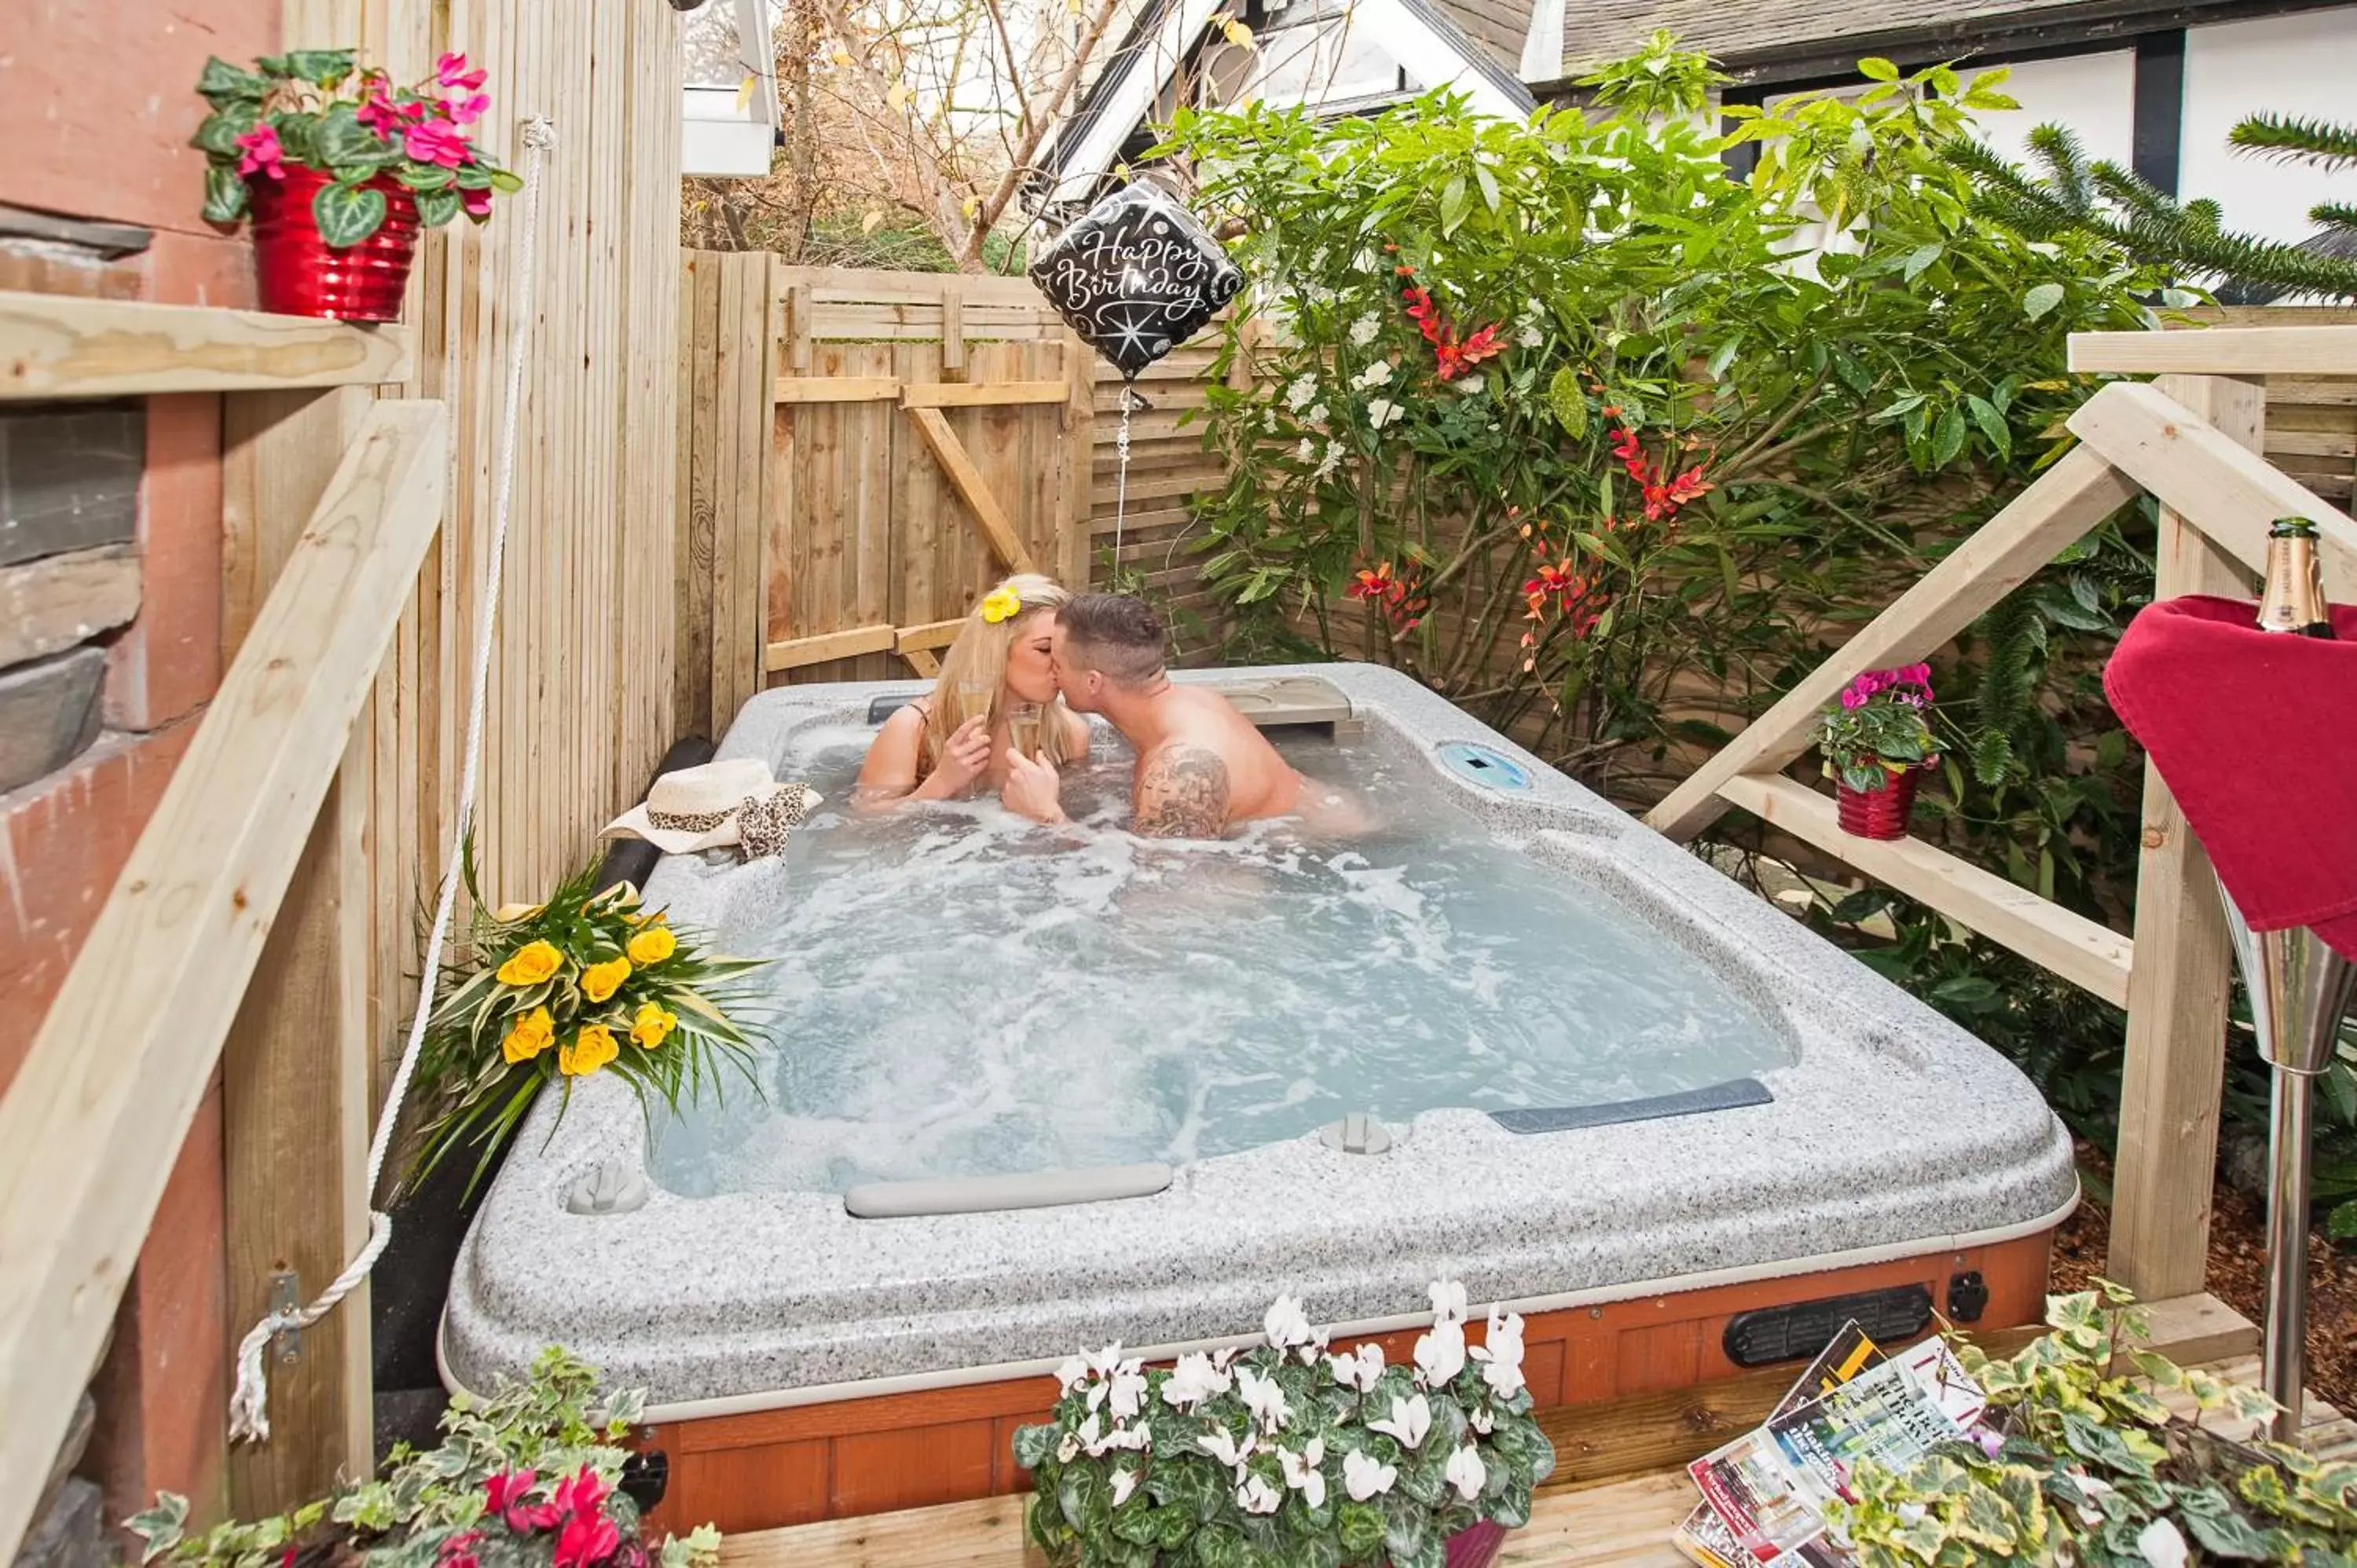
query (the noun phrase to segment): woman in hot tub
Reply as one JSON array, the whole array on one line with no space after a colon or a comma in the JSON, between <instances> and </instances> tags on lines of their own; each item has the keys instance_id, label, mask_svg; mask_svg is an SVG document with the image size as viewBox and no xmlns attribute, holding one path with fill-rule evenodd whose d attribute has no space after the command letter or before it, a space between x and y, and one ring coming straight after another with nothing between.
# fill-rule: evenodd
<instances>
[{"instance_id":1,"label":"woman in hot tub","mask_svg":"<svg viewBox=\"0 0 2357 1568\"><path fill-rule=\"evenodd\" d=\"M892 811L905 801L955 799L1000 789L1010 748L1064 770L1088 755L1089 723L1065 706L1058 693L1049 658L1055 610L1071 596L1046 576L1024 574L1006 578L979 602L948 651L932 692L895 711L885 722L862 765L852 809L869 814Z\"/></svg>"}]
</instances>

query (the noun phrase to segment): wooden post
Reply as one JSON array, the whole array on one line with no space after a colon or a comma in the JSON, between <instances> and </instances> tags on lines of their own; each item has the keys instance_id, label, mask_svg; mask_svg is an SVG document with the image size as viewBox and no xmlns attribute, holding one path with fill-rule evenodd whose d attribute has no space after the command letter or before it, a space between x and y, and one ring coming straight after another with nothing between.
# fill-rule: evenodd
<instances>
[{"instance_id":1,"label":"wooden post","mask_svg":"<svg viewBox=\"0 0 2357 1568\"><path fill-rule=\"evenodd\" d=\"M968 359L963 320L964 291L962 279L953 274L942 283L942 309L941 370L943 381L963 381L968 374Z\"/></svg>"},{"instance_id":2,"label":"wooden post","mask_svg":"<svg viewBox=\"0 0 2357 1568\"><path fill-rule=\"evenodd\" d=\"M2148 1300L2200 1292L2205 1274L2232 961L2225 920L2210 863L2159 775L2147 763L2116 1167L2106 1273ZM2252 586L2249 570L2176 511L2163 508L2154 589L2157 600L2193 593L2247 596ZM2158 388L2238 444L2256 451L2262 445L2266 403L2264 382L2255 379L2170 375Z\"/></svg>"}]
</instances>

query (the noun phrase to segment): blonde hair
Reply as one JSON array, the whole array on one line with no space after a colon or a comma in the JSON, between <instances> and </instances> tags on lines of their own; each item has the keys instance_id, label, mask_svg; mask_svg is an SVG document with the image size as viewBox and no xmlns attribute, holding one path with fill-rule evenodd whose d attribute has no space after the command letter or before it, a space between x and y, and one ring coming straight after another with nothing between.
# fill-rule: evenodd
<instances>
[{"instance_id":1,"label":"blonde hair","mask_svg":"<svg viewBox=\"0 0 2357 1568\"><path fill-rule=\"evenodd\" d=\"M1036 574L1017 574L1004 580L977 604L947 652L927 708L920 751L919 777L931 773L949 737L970 717L981 713L994 727L999 721L1008 652L1023 628L1038 615L1051 614L1072 597L1067 590L1049 578ZM1067 760L1066 708L1060 694L1042 705L1038 757L1060 768ZM1014 614L994 623L984 617L994 596L1011 594L1020 603ZM971 684L986 686L991 693L985 706L969 707L961 688Z\"/></svg>"}]
</instances>

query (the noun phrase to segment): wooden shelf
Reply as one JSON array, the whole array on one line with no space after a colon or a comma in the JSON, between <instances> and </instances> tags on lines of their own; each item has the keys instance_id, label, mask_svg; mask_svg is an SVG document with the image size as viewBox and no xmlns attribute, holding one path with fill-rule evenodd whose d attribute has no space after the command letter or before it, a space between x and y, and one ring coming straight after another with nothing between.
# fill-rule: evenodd
<instances>
[{"instance_id":1,"label":"wooden shelf","mask_svg":"<svg viewBox=\"0 0 2357 1568\"><path fill-rule=\"evenodd\" d=\"M1738 775L1719 786L1722 798L1845 862L1861 872L1932 908L2115 1005L2126 1005L2132 947L2131 940L2040 897L2036 894L1912 837L1893 841L1868 840L1846 833L1838 827L1836 801L1781 775Z\"/></svg>"},{"instance_id":2,"label":"wooden shelf","mask_svg":"<svg viewBox=\"0 0 2357 1568\"><path fill-rule=\"evenodd\" d=\"M203 306L171 306L0 290L0 402L95 398L178 392L276 391L398 381L409 375L411 338L406 329Z\"/></svg>"},{"instance_id":3,"label":"wooden shelf","mask_svg":"<svg viewBox=\"0 0 2357 1568\"><path fill-rule=\"evenodd\" d=\"M2068 369L2080 372L2244 375L2286 374L2357 376L2357 325L2322 325L2312 327L2215 328L2201 330L2073 333L2068 338Z\"/></svg>"}]
</instances>

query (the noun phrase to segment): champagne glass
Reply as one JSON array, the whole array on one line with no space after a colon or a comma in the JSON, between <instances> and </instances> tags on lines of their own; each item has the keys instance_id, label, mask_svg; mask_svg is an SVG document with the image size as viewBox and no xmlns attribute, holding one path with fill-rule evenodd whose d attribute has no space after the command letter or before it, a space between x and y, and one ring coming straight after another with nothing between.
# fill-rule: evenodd
<instances>
[{"instance_id":1,"label":"champagne glass","mask_svg":"<svg viewBox=\"0 0 2357 1568\"><path fill-rule=\"evenodd\" d=\"M979 715L988 719L996 694L994 684L988 681L968 678L960 680L957 686L960 712L959 720L961 724L967 718Z\"/></svg>"},{"instance_id":2,"label":"champagne glass","mask_svg":"<svg viewBox=\"0 0 2357 1568\"><path fill-rule=\"evenodd\" d=\"M1040 745L1043 709L1041 704L1035 703L1017 703L1009 708L1009 746L1012 750L1028 757L1036 757Z\"/></svg>"}]
</instances>

